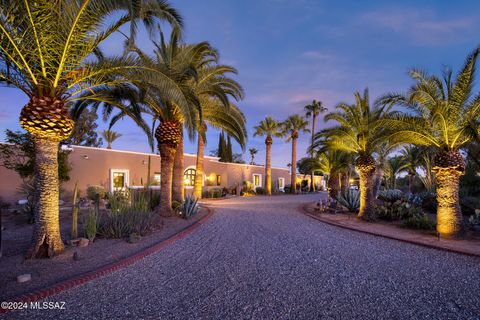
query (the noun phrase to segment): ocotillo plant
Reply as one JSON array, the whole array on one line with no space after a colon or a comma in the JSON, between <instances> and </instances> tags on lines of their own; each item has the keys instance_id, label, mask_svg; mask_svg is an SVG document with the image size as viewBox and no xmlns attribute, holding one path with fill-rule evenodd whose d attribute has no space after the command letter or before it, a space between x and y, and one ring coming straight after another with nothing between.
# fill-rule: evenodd
<instances>
[{"instance_id":1,"label":"ocotillo plant","mask_svg":"<svg viewBox=\"0 0 480 320\"><path fill-rule=\"evenodd\" d=\"M78 206L77 202L78 190L78 182L76 182L75 185L73 193L72 208L72 217L71 234L71 238L74 239L78 237Z\"/></svg>"}]
</instances>

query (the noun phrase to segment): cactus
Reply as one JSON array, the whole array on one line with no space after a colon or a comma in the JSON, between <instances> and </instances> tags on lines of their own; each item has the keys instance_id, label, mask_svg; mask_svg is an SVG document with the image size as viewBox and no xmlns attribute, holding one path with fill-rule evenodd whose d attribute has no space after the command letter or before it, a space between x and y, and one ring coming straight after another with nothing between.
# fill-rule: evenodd
<instances>
[{"instance_id":1,"label":"cactus","mask_svg":"<svg viewBox=\"0 0 480 320\"><path fill-rule=\"evenodd\" d=\"M71 238L74 239L78 237L78 210L79 210L77 202L78 190L78 180L75 184L75 185L73 193L72 208L72 217L71 234Z\"/></svg>"}]
</instances>

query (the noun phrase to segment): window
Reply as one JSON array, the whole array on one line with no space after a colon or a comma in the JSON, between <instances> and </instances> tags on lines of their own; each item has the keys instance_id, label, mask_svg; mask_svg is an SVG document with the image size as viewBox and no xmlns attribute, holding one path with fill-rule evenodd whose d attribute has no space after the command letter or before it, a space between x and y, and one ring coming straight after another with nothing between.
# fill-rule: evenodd
<instances>
[{"instance_id":1,"label":"window","mask_svg":"<svg viewBox=\"0 0 480 320\"><path fill-rule=\"evenodd\" d=\"M160 185L161 180L161 176L160 172L155 172L154 175L152 184L155 185Z\"/></svg>"},{"instance_id":2,"label":"window","mask_svg":"<svg viewBox=\"0 0 480 320\"><path fill-rule=\"evenodd\" d=\"M283 178L279 178L278 181L278 186L280 191L283 191L284 189L284 185L285 179Z\"/></svg>"},{"instance_id":3,"label":"window","mask_svg":"<svg viewBox=\"0 0 480 320\"><path fill-rule=\"evenodd\" d=\"M261 175L259 174L253 174L253 184L255 188L258 187L260 187L262 182L261 179Z\"/></svg>"},{"instance_id":4,"label":"window","mask_svg":"<svg viewBox=\"0 0 480 320\"><path fill-rule=\"evenodd\" d=\"M194 186L195 177L196 173L196 170L192 168L185 170L184 175L184 186Z\"/></svg>"},{"instance_id":5,"label":"window","mask_svg":"<svg viewBox=\"0 0 480 320\"><path fill-rule=\"evenodd\" d=\"M124 169L111 169L110 172L110 190L113 191L120 191L125 189L129 184L129 171Z\"/></svg>"},{"instance_id":6,"label":"window","mask_svg":"<svg viewBox=\"0 0 480 320\"><path fill-rule=\"evenodd\" d=\"M221 175L217 175L216 178L216 182L217 186L220 186L221 184Z\"/></svg>"}]
</instances>

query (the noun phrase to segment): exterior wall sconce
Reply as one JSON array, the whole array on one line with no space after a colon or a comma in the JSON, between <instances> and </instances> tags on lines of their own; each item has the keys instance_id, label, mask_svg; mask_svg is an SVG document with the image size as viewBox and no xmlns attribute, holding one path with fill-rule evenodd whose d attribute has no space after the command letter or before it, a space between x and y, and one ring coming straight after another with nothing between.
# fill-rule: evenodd
<instances>
[{"instance_id":1,"label":"exterior wall sconce","mask_svg":"<svg viewBox=\"0 0 480 320\"><path fill-rule=\"evenodd\" d=\"M84 160L88 160L89 158L87 155L83 155L83 158Z\"/></svg>"},{"instance_id":2,"label":"exterior wall sconce","mask_svg":"<svg viewBox=\"0 0 480 320\"><path fill-rule=\"evenodd\" d=\"M147 161L146 160L142 160L142 164L145 165L147 164Z\"/></svg>"}]
</instances>

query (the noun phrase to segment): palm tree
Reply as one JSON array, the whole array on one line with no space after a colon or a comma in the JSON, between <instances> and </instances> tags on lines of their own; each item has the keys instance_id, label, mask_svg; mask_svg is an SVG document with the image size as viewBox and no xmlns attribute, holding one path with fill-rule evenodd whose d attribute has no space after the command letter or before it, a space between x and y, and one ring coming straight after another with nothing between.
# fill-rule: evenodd
<instances>
[{"instance_id":1,"label":"palm tree","mask_svg":"<svg viewBox=\"0 0 480 320\"><path fill-rule=\"evenodd\" d=\"M400 152L403 159L403 170L407 172L408 178L408 189L409 193L413 193L413 187L414 179L417 174L417 168L420 166L422 158L421 157L421 150L417 147L410 145L405 145Z\"/></svg>"},{"instance_id":2,"label":"palm tree","mask_svg":"<svg viewBox=\"0 0 480 320\"><path fill-rule=\"evenodd\" d=\"M112 149L112 143L120 137L123 136L117 132L113 131L114 130L106 129L108 130L103 130L101 133L102 136L107 143L107 149Z\"/></svg>"},{"instance_id":3,"label":"palm tree","mask_svg":"<svg viewBox=\"0 0 480 320\"><path fill-rule=\"evenodd\" d=\"M291 165L292 163L291 172L291 193L297 193L296 182L296 152L296 145L298 137L300 132L304 132L306 133L311 132L307 129L308 123L301 115L296 114L287 118L282 124L282 132L287 138L286 142L291 141L292 143L292 158Z\"/></svg>"},{"instance_id":4,"label":"palm tree","mask_svg":"<svg viewBox=\"0 0 480 320\"><path fill-rule=\"evenodd\" d=\"M199 112L196 122L196 129L198 132L196 168L193 194L197 198L202 198L202 188L204 169L203 165L204 159L205 135L208 125L224 131L230 136L234 138L241 146L244 150L246 141L245 117L238 107L230 103L230 97L238 101L243 99L244 93L242 86L228 75L231 74L237 74L237 70L230 66L218 64L217 60L202 65L198 69L198 78L197 82L193 84L193 90L200 102L201 115ZM183 172L181 177L176 178L183 180Z\"/></svg>"},{"instance_id":5,"label":"palm tree","mask_svg":"<svg viewBox=\"0 0 480 320\"><path fill-rule=\"evenodd\" d=\"M392 139L397 142L411 143L420 146L432 147L436 152L433 170L436 174L437 186L437 231L444 237L457 236L461 230L462 216L459 201L459 179L465 169L465 162L459 150L469 142L479 138L478 122L480 118L480 95L472 96L477 60L479 52L478 47L469 55L457 76L453 78L451 70L446 70L441 78L413 68L409 73L415 83L405 94L386 94L379 102L383 104L396 104L407 108L408 113L398 116L391 124L397 130Z\"/></svg>"},{"instance_id":6,"label":"palm tree","mask_svg":"<svg viewBox=\"0 0 480 320\"><path fill-rule=\"evenodd\" d=\"M385 142L388 138L389 134L389 128L387 125L387 119L390 114L389 108L383 107L370 107L368 89L365 89L363 96L359 93L355 93L355 104L351 105L341 103L336 106L337 112L328 113L325 117L325 121L337 121L338 125L322 130L315 138L321 140L325 139L326 146L335 150L339 150L355 154L356 155L355 166L360 178L360 206L358 216L360 218L369 218L372 211L372 207L374 199L373 186L373 180L376 167L376 162L373 156Z\"/></svg>"},{"instance_id":7,"label":"palm tree","mask_svg":"<svg viewBox=\"0 0 480 320\"><path fill-rule=\"evenodd\" d=\"M74 127L74 122L68 113L68 104L73 101L83 99L85 91L94 92L99 88L106 86L114 87L129 82L125 77L134 78L140 69L135 59L120 57L91 59L93 53L98 53L99 44L126 23L132 22L132 31L135 30L136 20L141 17L148 29L158 20L166 20L178 29L181 24L181 19L175 10L165 1L129 1L125 0L113 1L83 1L61 0L59 1L1 1L0 44L0 81L20 89L29 97L29 103L21 110L20 121L22 127L32 134L36 148L35 180L36 188L35 197L35 225L32 238L32 244L27 253L27 258L51 256L64 250L59 225L57 153L59 142L69 137ZM153 75L147 70L143 69L142 73ZM104 98L100 96L96 100L100 101Z\"/></svg>"},{"instance_id":8,"label":"palm tree","mask_svg":"<svg viewBox=\"0 0 480 320\"><path fill-rule=\"evenodd\" d=\"M311 141L311 159L314 156L313 149L315 130L316 120L320 113L327 111L327 110L328 109L323 106L321 101L318 101L314 99L311 104L308 105L304 107L304 109L306 113L306 117L308 118L312 117L312 123L311 121L312 126L311 133L312 134ZM312 170L311 177L311 191L315 191L314 184L314 173Z\"/></svg>"},{"instance_id":9,"label":"palm tree","mask_svg":"<svg viewBox=\"0 0 480 320\"><path fill-rule=\"evenodd\" d=\"M252 165L256 164L254 162L254 158L255 156L258 152L259 151L255 148L250 148L249 151L251 158L250 164Z\"/></svg>"},{"instance_id":10,"label":"palm tree","mask_svg":"<svg viewBox=\"0 0 480 320\"><path fill-rule=\"evenodd\" d=\"M227 109L225 106L214 99L210 98L208 102L202 101L203 120L202 125L199 129L197 147L197 151L196 170L194 186L194 195L197 199L202 197L202 186L204 170L203 162L204 164L205 135L207 128L207 124L217 129L222 130L232 137L239 143L242 148L245 148L247 137L247 133L245 124L246 120L244 115L238 107L232 104Z\"/></svg>"},{"instance_id":11,"label":"palm tree","mask_svg":"<svg viewBox=\"0 0 480 320\"><path fill-rule=\"evenodd\" d=\"M273 137L277 137L279 138L283 136L281 125L282 124L270 117L266 117L264 120L260 121L259 125L254 127L254 137L259 136L265 136L266 153L265 172L265 190L267 195L271 195L271 187L272 183L271 178L271 149L273 142Z\"/></svg>"},{"instance_id":12,"label":"palm tree","mask_svg":"<svg viewBox=\"0 0 480 320\"><path fill-rule=\"evenodd\" d=\"M348 153L340 151L327 149L327 150L317 152L318 170L321 171L324 175L326 175L328 195L329 197L336 198L341 190L341 181L340 176L348 173L351 160L351 157Z\"/></svg>"},{"instance_id":13,"label":"palm tree","mask_svg":"<svg viewBox=\"0 0 480 320\"><path fill-rule=\"evenodd\" d=\"M396 189L396 182L398 174L403 171L405 166L404 162L404 158L401 156L397 155L397 156L392 157L387 160L387 164L385 172L386 172L386 177L387 185L392 189Z\"/></svg>"}]
</instances>

